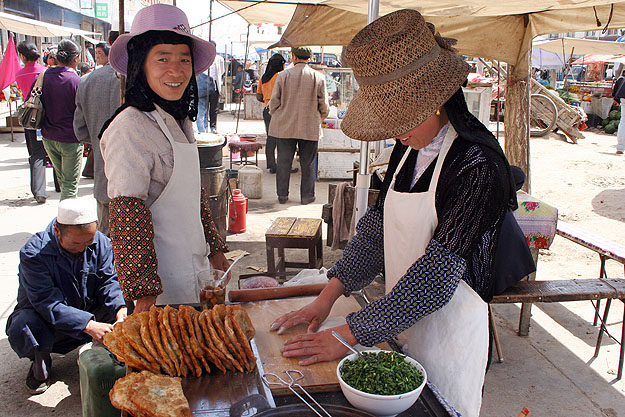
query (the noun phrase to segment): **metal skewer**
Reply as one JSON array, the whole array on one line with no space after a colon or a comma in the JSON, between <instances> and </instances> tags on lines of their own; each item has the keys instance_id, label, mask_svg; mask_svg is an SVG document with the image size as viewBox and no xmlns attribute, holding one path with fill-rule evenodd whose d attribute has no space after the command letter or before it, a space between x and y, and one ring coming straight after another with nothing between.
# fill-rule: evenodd
<instances>
[{"instance_id":1,"label":"metal skewer","mask_svg":"<svg viewBox=\"0 0 625 417\"><path fill-rule=\"evenodd\" d=\"M319 417L324 417L309 403L295 390L294 386L299 387L319 408L327 417L332 417L330 413L329 413L296 381L304 378L303 373L298 370L290 369L283 372L290 378L290 382L273 373L266 373L262 375L263 381L269 386L275 385L286 386L309 408ZM297 373L298 377L295 379L291 373ZM275 378L279 382L271 381L269 377Z\"/></svg>"}]
</instances>

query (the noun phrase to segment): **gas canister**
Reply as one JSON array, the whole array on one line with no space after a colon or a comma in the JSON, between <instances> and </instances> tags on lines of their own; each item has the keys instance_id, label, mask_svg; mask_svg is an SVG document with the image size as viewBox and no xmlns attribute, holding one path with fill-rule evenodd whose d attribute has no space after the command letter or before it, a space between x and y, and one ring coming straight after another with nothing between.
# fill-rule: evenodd
<instances>
[{"instance_id":1,"label":"gas canister","mask_svg":"<svg viewBox=\"0 0 625 417\"><path fill-rule=\"evenodd\" d=\"M115 359L111 353L101 346L97 346L90 349L82 349L78 359L79 369L82 412L82 417L120 417L120 411L111 405L109 397L109 392L117 379L126 375L126 366Z\"/></svg>"}]
</instances>

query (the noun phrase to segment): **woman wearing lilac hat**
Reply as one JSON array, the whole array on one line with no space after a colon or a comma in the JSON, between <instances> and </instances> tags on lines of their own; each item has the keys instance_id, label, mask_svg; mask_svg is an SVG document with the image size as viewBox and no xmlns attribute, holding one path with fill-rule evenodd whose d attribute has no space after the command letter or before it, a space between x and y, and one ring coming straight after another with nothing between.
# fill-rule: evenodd
<instances>
[{"instance_id":1,"label":"woman wearing lilac hat","mask_svg":"<svg viewBox=\"0 0 625 417\"><path fill-rule=\"evenodd\" d=\"M183 11L171 5L157 4L140 10L134 19L130 33L119 36L109 51L109 61L114 70L127 76L124 103L104 126L100 136L110 199L110 226L120 283L125 297L136 301L135 312L146 311L151 305L199 303L197 275L211 267L224 270L230 265L223 254L227 249L225 241L218 235L200 185L199 160L192 126L197 114L197 87L195 75L207 70L216 55L214 45L191 34L187 18Z\"/></svg>"}]
</instances>

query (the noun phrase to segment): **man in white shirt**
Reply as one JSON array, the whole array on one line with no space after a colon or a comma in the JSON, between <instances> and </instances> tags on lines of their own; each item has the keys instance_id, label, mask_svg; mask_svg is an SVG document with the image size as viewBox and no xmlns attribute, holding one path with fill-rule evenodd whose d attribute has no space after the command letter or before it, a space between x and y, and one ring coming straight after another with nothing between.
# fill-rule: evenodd
<instances>
[{"instance_id":1,"label":"man in white shirt","mask_svg":"<svg viewBox=\"0 0 625 417\"><path fill-rule=\"evenodd\" d=\"M209 67L209 86L208 90L209 96L209 124L211 133L216 133L217 121L217 115L219 104L219 99L222 82L222 76L225 71L224 59L220 55L216 55L212 65ZM210 42L216 46L215 42L211 40Z\"/></svg>"}]
</instances>

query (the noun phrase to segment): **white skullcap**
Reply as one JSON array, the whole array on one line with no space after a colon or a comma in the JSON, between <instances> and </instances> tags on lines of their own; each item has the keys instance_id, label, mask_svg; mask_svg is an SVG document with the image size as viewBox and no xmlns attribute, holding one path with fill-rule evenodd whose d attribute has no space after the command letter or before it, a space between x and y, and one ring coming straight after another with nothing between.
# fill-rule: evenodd
<instances>
[{"instance_id":1,"label":"white skullcap","mask_svg":"<svg viewBox=\"0 0 625 417\"><path fill-rule=\"evenodd\" d=\"M62 200L59 204L58 209L57 223L68 225L75 225L91 223L97 221L97 215L96 202L94 198L70 198Z\"/></svg>"}]
</instances>

